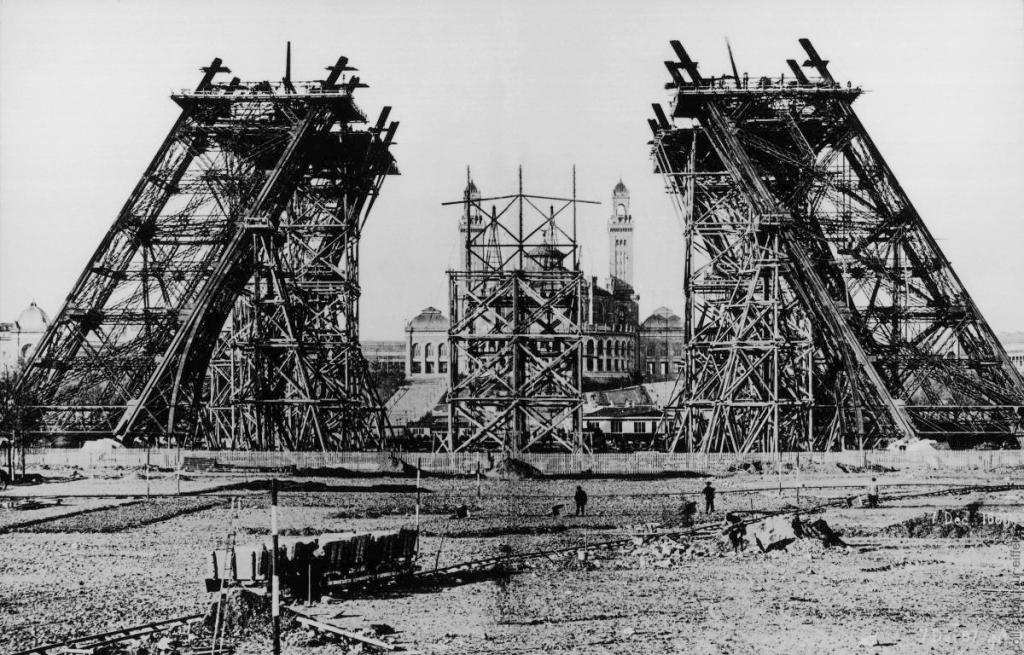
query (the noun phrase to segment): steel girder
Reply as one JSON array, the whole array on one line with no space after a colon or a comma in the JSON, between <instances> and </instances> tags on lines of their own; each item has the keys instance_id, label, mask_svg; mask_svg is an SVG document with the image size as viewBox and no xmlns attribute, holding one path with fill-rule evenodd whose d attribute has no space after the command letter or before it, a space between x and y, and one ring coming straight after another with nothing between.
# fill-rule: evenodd
<instances>
[{"instance_id":1,"label":"steel girder","mask_svg":"<svg viewBox=\"0 0 1024 655\"><path fill-rule=\"evenodd\" d=\"M348 60L341 58L324 81L313 83L212 83L215 73L228 71L216 59L197 89L171 96L184 110L115 223L102 242L25 369L21 383L36 388L43 400L44 428L50 437L114 436L122 440L237 447L338 448L383 438L381 405L366 384L365 366L358 348L358 236L385 174L398 172L388 151L397 123L386 126L387 108L373 128L357 128L366 119L351 99L359 78L339 83ZM256 324L236 351L236 368L251 373L229 398L219 393L219 365L207 376L208 365L233 308L241 312L229 325ZM228 431L219 415L227 406L257 431Z\"/></svg>"},{"instance_id":2,"label":"steel girder","mask_svg":"<svg viewBox=\"0 0 1024 655\"><path fill-rule=\"evenodd\" d=\"M739 80L735 75L705 81L679 42L672 42L679 60L665 63L673 78L673 121L657 106L652 156L684 221L686 303L684 364L663 422L667 450L732 451L822 450L876 444L885 437L926 437L963 442L1019 436L1024 415L1024 383L851 108L861 89L837 85L808 41L802 39L815 79L790 60L796 79Z\"/></svg>"},{"instance_id":3,"label":"steel girder","mask_svg":"<svg viewBox=\"0 0 1024 655\"><path fill-rule=\"evenodd\" d=\"M475 199L468 195L458 204L486 215L484 230L466 232L467 271L450 271L449 389L449 432L438 446L441 451L494 450L510 454L548 449L580 452L586 448L582 440L582 278L576 234L576 203L588 201L565 199L523 195L521 177L519 194L495 198ZM560 228L555 218L568 208L572 208L572 230ZM559 202L545 214L536 201ZM480 203L493 201L502 204L488 213Z\"/></svg>"}]
</instances>

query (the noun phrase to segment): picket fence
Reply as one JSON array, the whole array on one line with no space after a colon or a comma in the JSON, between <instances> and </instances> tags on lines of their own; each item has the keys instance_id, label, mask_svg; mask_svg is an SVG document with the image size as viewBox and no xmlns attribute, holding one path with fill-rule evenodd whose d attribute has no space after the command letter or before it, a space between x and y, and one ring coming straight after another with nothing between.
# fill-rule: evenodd
<instances>
[{"instance_id":1,"label":"picket fence","mask_svg":"<svg viewBox=\"0 0 1024 655\"><path fill-rule=\"evenodd\" d=\"M596 475L652 475L666 473L722 473L733 467L758 464L763 470L777 470L780 461L784 469L822 472L837 468L837 464L850 467L880 466L895 469L922 468L952 470L990 469L1008 467L1024 467L1024 450L964 450L923 452L865 451L783 453L779 456L765 453L721 454L640 452L633 453L567 454L530 453L521 455L520 459L549 475L578 475L589 471ZM154 466L167 469L179 469L187 457L215 459L218 465L249 468L306 470L338 467L361 472L395 471L402 463L414 469L417 465L427 472L447 474L468 474L493 468L496 456L485 453L289 452L223 451L189 451L173 449L118 449L100 453L83 449L28 449L25 459L27 466L99 468Z\"/></svg>"}]
</instances>

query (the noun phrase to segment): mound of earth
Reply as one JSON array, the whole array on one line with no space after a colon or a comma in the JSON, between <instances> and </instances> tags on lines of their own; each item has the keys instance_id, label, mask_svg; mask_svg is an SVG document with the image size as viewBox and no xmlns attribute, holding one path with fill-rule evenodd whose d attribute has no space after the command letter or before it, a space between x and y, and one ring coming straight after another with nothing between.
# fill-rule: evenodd
<instances>
[{"instance_id":1,"label":"mound of earth","mask_svg":"<svg viewBox=\"0 0 1024 655\"><path fill-rule=\"evenodd\" d=\"M395 475L416 475L416 467L409 464L399 458L392 455L376 469L379 473Z\"/></svg>"},{"instance_id":2,"label":"mound of earth","mask_svg":"<svg viewBox=\"0 0 1024 655\"><path fill-rule=\"evenodd\" d=\"M981 538L998 541L1012 541L1024 538L1024 526L996 512L984 512L980 503L973 503L961 509L947 510L939 510L875 531L876 536L915 538Z\"/></svg>"},{"instance_id":3,"label":"mound of earth","mask_svg":"<svg viewBox=\"0 0 1024 655\"><path fill-rule=\"evenodd\" d=\"M342 467L322 467L318 468L296 469L294 475L298 477L337 478L347 478L360 477L362 473Z\"/></svg>"},{"instance_id":4,"label":"mound of earth","mask_svg":"<svg viewBox=\"0 0 1024 655\"><path fill-rule=\"evenodd\" d=\"M175 498L157 498L147 501L137 501L109 507L81 511L51 519L45 519L23 525L16 530L20 532L47 533L113 533L149 525L184 515L199 512L226 504L223 498L179 497Z\"/></svg>"},{"instance_id":5,"label":"mound of earth","mask_svg":"<svg viewBox=\"0 0 1024 655\"><path fill-rule=\"evenodd\" d=\"M765 461L757 460L747 462L743 462L729 467L727 472L742 472L758 474L778 473L780 469L784 472L794 471L795 467L794 464L787 462L780 463L772 460Z\"/></svg>"},{"instance_id":6,"label":"mound of earth","mask_svg":"<svg viewBox=\"0 0 1024 655\"><path fill-rule=\"evenodd\" d=\"M837 462L835 466L845 473L852 473L856 474L861 473L887 473L898 472L900 469L891 468L876 464L870 464L866 466L845 465Z\"/></svg>"},{"instance_id":7,"label":"mound of earth","mask_svg":"<svg viewBox=\"0 0 1024 655\"><path fill-rule=\"evenodd\" d=\"M488 477L497 477L503 479L523 480L524 479L539 479L545 477L543 472L537 468L523 461L513 458L504 458L494 468L487 472Z\"/></svg>"},{"instance_id":8,"label":"mound of earth","mask_svg":"<svg viewBox=\"0 0 1024 655\"><path fill-rule=\"evenodd\" d=\"M269 636L271 632L271 600L269 596L241 588L229 588L225 593L222 606L216 600L212 603L204 620L204 626L211 631L216 628L219 634L231 637L248 636L264 634Z\"/></svg>"}]
</instances>

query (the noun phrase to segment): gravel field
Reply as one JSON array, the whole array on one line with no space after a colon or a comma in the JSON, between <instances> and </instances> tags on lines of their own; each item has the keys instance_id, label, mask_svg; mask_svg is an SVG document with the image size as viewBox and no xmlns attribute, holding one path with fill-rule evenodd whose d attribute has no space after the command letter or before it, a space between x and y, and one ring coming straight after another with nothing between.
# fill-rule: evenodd
<instances>
[{"instance_id":1,"label":"gravel field","mask_svg":"<svg viewBox=\"0 0 1024 655\"><path fill-rule=\"evenodd\" d=\"M877 536L881 528L981 500L981 510L1005 520L1023 520L1024 493L1015 491L896 500L877 509L841 508L823 514L833 529L859 534L847 537L851 549L820 550L792 547L787 552L738 556L716 550L663 568L623 550L598 550L584 563L572 556L532 560L506 577L483 581L455 580L436 588L353 595L337 606L358 625L385 623L400 631L401 640L426 653L637 653L641 652L776 653L859 653L1010 652L1008 636L1022 612L1011 594L987 592L1015 585L1009 545L967 535L961 539L906 539ZM153 499L125 506L126 499L65 499L66 508L93 509L104 504L116 507L41 524L2 535L5 553L0 559L0 652L11 652L41 643L205 610L209 598L202 585L210 552L224 542L233 518L224 498ZM653 525L678 526L682 494L698 492L704 480L483 480L478 498L476 479L424 478L420 566L429 569L508 552L574 547L633 535ZM288 479L281 492L281 532L365 530L414 525L415 482L406 478ZM728 510L779 509L796 504L794 491L777 492L778 477L744 474L714 480L719 492L717 520ZM194 488L242 495L237 541L256 541L269 532L268 494L243 478L211 476L188 481ZM122 480L84 480L18 489L22 496L118 493L145 493L145 482L128 473ZM802 475L801 508L819 500L856 494L858 489L814 490L816 484L863 485L870 475ZM553 504L572 506L572 493L579 482L591 496L587 517L550 516ZM924 481L948 484L1002 483L1006 475L934 476ZM0 526L51 516L42 510L0 509ZM337 646L290 639L285 653L341 653ZM881 485L924 480L892 474L878 476ZM922 492L928 489L883 488L883 494ZM469 519L450 518L459 506L469 507ZM884 646L857 646L871 635ZM798 483L796 475L785 475L786 486Z\"/></svg>"}]
</instances>

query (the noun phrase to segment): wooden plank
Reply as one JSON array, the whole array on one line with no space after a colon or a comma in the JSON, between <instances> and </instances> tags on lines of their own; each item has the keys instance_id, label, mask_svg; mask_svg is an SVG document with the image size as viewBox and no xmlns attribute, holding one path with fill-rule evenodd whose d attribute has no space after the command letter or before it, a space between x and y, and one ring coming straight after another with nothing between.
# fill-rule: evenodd
<instances>
[{"instance_id":1,"label":"wooden plank","mask_svg":"<svg viewBox=\"0 0 1024 655\"><path fill-rule=\"evenodd\" d=\"M395 650L397 646L346 630L331 624L324 623L307 617L299 616L298 621L305 625L338 634L347 638L363 642L378 648L390 651Z\"/></svg>"}]
</instances>

